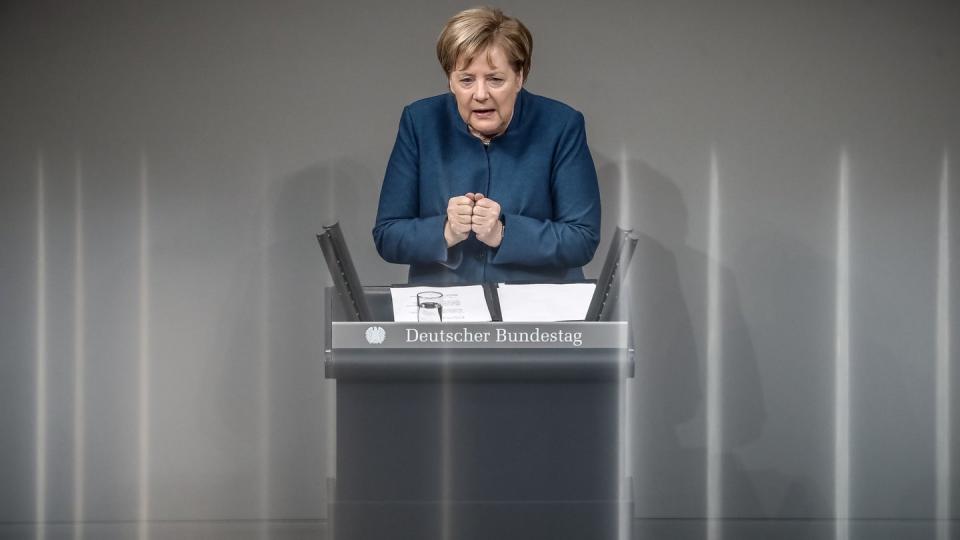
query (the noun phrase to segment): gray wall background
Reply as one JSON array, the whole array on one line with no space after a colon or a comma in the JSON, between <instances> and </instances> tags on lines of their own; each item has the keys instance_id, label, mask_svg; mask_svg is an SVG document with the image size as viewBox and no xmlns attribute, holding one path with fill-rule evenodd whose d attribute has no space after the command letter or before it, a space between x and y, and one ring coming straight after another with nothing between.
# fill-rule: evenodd
<instances>
[{"instance_id":1,"label":"gray wall background","mask_svg":"<svg viewBox=\"0 0 960 540\"><path fill-rule=\"evenodd\" d=\"M16 537L41 514L51 527L80 518L92 522L263 520L324 524L328 467L330 386L322 379L322 289L330 281L313 233L339 218L366 284L403 282L406 268L381 262L370 237L377 195L403 104L445 91L445 79L433 55L434 40L444 21L469 2L354 2L3 2L0 6L0 477L0 530ZM565 101L584 113L603 191L605 230L624 223L643 233L630 295L641 359L631 405L635 516L651 534L703 537L706 511L706 379L710 162L715 155L719 180L723 426L722 517L806 538L831 537L834 512L834 393L838 199L842 155L849 165L851 302L850 507L855 536L926 537L935 529L938 224L944 174L957 192L955 157L960 147L960 4L951 1L572 2L512 1L500 5L531 27L536 45L528 90ZM948 424L952 427L952 518L960 516L959 372L953 352ZM958 203L948 206L950 250L957 252ZM38 497L38 462L47 475Z\"/></svg>"}]
</instances>

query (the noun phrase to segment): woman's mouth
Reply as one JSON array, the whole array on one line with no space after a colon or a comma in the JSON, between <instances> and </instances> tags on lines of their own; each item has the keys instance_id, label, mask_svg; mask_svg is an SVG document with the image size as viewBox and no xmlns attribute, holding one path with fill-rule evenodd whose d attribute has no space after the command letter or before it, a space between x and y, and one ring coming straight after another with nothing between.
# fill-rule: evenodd
<instances>
[{"instance_id":1,"label":"woman's mouth","mask_svg":"<svg viewBox=\"0 0 960 540\"><path fill-rule=\"evenodd\" d=\"M473 112L476 117L480 119L488 119L492 117L495 113L495 109L477 109L473 111Z\"/></svg>"}]
</instances>

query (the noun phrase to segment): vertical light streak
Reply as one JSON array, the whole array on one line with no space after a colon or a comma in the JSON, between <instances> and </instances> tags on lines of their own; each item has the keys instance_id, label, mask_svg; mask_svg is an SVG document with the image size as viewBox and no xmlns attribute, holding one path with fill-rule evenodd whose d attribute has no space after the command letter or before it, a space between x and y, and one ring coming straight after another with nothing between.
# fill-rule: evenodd
<instances>
[{"instance_id":1,"label":"vertical light streak","mask_svg":"<svg viewBox=\"0 0 960 540\"><path fill-rule=\"evenodd\" d=\"M618 513L617 534L618 540L629 540L633 513L631 464L630 463L632 445L630 444L632 432L630 428L631 419L630 408L632 395L630 389L628 374L628 365L622 361L619 368L618 391L618 487ZM629 345L629 338L626 331L620 338L617 345L629 359L631 353L626 349Z\"/></svg>"},{"instance_id":2,"label":"vertical light streak","mask_svg":"<svg viewBox=\"0 0 960 540\"><path fill-rule=\"evenodd\" d=\"M326 413L327 425L325 438L327 451L326 469L327 477L326 506L330 538L336 538L336 512L334 511L337 500L336 482L337 478L337 428L336 381L332 379L324 379L323 385L324 389L324 401ZM327 347L331 346L328 342Z\"/></svg>"},{"instance_id":3,"label":"vertical light streak","mask_svg":"<svg viewBox=\"0 0 960 540\"><path fill-rule=\"evenodd\" d=\"M951 479L951 373L950 366L951 344L950 310L951 294L950 288L949 213L949 167L948 156L944 154L940 183L939 208L937 285L936 376L936 510L938 540L946 540L950 537Z\"/></svg>"},{"instance_id":4,"label":"vertical light streak","mask_svg":"<svg viewBox=\"0 0 960 540\"><path fill-rule=\"evenodd\" d=\"M635 217L631 218L636 210L631 208L629 178L629 159L625 146L621 148L619 159L619 173L617 190L618 202L616 221L621 227L628 228L634 228L631 221L636 222L638 218Z\"/></svg>"},{"instance_id":5,"label":"vertical light streak","mask_svg":"<svg viewBox=\"0 0 960 540\"><path fill-rule=\"evenodd\" d=\"M85 509L85 431L86 427L85 406L85 373L86 369L85 342L85 270L84 217L82 161L78 154L76 162L75 194L74 255L74 337L73 432L73 504L74 538L78 540L84 536L83 524Z\"/></svg>"},{"instance_id":6,"label":"vertical light streak","mask_svg":"<svg viewBox=\"0 0 960 540\"><path fill-rule=\"evenodd\" d=\"M139 459L138 482L138 539L143 540L149 537L148 521L150 504L149 475L150 451L150 386L149 382L150 368L150 304L149 243L148 169L146 154L141 152L140 169L140 222L139 255L139 340L138 383L139 396L138 411L138 441Z\"/></svg>"},{"instance_id":7,"label":"vertical light streak","mask_svg":"<svg viewBox=\"0 0 960 540\"><path fill-rule=\"evenodd\" d=\"M844 149L841 156L838 193L838 207L836 249L836 293L835 316L835 417L834 480L835 536L836 540L848 540L850 536L850 364L850 263L849 240L849 184L850 178L848 154Z\"/></svg>"},{"instance_id":8,"label":"vertical light streak","mask_svg":"<svg viewBox=\"0 0 960 540\"><path fill-rule=\"evenodd\" d=\"M327 468L329 480L328 485L328 500L332 500L335 505L328 505L328 514L332 538L336 538L336 512L333 511L337 502L337 435L338 431L337 414L337 397L336 393L337 383L335 379L326 379L326 402L328 434L327 439ZM335 194L336 196L336 180L337 176L332 170L332 166L328 165L327 174L329 181L324 183L325 191L325 220L322 225L331 225L337 220ZM326 348L332 347L332 343L327 343ZM328 326L333 321L327 321Z\"/></svg>"},{"instance_id":9,"label":"vertical light streak","mask_svg":"<svg viewBox=\"0 0 960 540\"><path fill-rule=\"evenodd\" d=\"M720 309L721 305L720 262L721 253L719 175L716 150L712 148L710 164L709 199L707 303L706 408L707 523L707 539L712 540L719 540L723 537L720 522L722 511L722 422L723 418L722 411L723 399L720 375L722 371L722 338L720 330Z\"/></svg>"},{"instance_id":10,"label":"vertical light streak","mask_svg":"<svg viewBox=\"0 0 960 540\"><path fill-rule=\"evenodd\" d=\"M620 416L618 433L620 441L617 448L620 452L618 478L619 483L618 504L618 521L617 528L619 540L629 540L631 532L631 523L633 515L632 478L630 461L631 455L630 437L632 433L630 426L631 417L629 410L631 403L630 380L627 375L625 363L621 363L618 388L619 388L618 405ZM624 335L620 347L627 347L628 339ZM623 354L630 354L628 351Z\"/></svg>"},{"instance_id":11,"label":"vertical light streak","mask_svg":"<svg viewBox=\"0 0 960 540\"><path fill-rule=\"evenodd\" d=\"M35 533L36 539L41 540L46 536L47 452L47 311L46 301L47 295L46 281L47 277L46 236L45 174L43 156L38 153L37 171L36 244L36 280L35 361L36 367L35 396L35 518L37 523Z\"/></svg>"},{"instance_id":12,"label":"vertical light streak","mask_svg":"<svg viewBox=\"0 0 960 540\"><path fill-rule=\"evenodd\" d=\"M323 225L332 225L334 222L339 221L340 216L337 210L337 184L339 175L337 174L332 165L328 165L327 176L330 180L330 181L326 183L327 191L326 210L327 222Z\"/></svg>"},{"instance_id":13,"label":"vertical light streak","mask_svg":"<svg viewBox=\"0 0 960 540\"><path fill-rule=\"evenodd\" d=\"M632 466L631 462L632 450L632 422L631 407L632 401L631 386L626 372L627 366L622 362L620 369L618 404L619 417L618 422L618 479L619 483L618 520L617 528L619 540L628 540L630 533L630 526L633 513L632 502ZM617 222L622 224L630 214L630 205L629 164L626 146L621 146L618 191L619 203ZM627 320L628 313L624 306L627 302L618 302L618 320ZM622 284L621 297L627 299L625 294L628 284L622 283L626 276L622 272L618 277ZM623 335L618 347L629 347L629 336Z\"/></svg>"},{"instance_id":14,"label":"vertical light streak","mask_svg":"<svg viewBox=\"0 0 960 540\"><path fill-rule=\"evenodd\" d=\"M260 488L258 498L260 521L259 535L261 539L266 540L269 535L267 523L270 515L271 498L270 493L271 486L270 395L271 380L270 365L270 344L271 340L270 323L271 298L270 291L270 226L272 215L270 208L270 189L268 167L264 163L262 177L262 185L263 191L261 195L262 206L260 230L260 258L259 262L260 284L260 299L258 377L259 390L258 409L258 447L259 461L258 482Z\"/></svg>"},{"instance_id":15,"label":"vertical light streak","mask_svg":"<svg viewBox=\"0 0 960 540\"><path fill-rule=\"evenodd\" d=\"M452 500L453 488L452 424L453 390L453 381L450 374L453 352L448 349L444 349L444 357L443 372L441 382L441 405L440 409L441 479L440 493L441 505L440 527L442 540L450 540L454 539L453 530Z\"/></svg>"},{"instance_id":16,"label":"vertical light streak","mask_svg":"<svg viewBox=\"0 0 960 540\"><path fill-rule=\"evenodd\" d=\"M617 190L618 202L618 213L616 217L616 222L621 228L633 230L638 229L643 218L640 214L639 208L631 208L630 163L626 147L622 145L619 160L619 174ZM618 320L626 320L629 315L628 302L621 301L616 304ZM630 284L625 282L627 275L622 270L617 276L621 286L625 286L621 291L621 298L626 298L625 294L629 292Z\"/></svg>"}]
</instances>

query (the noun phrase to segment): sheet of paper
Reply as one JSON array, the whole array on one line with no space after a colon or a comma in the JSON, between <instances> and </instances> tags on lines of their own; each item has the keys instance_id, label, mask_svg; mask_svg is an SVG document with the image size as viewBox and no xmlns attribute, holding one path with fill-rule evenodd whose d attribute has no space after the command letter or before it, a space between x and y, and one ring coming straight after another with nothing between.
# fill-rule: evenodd
<instances>
[{"instance_id":1,"label":"sheet of paper","mask_svg":"<svg viewBox=\"0 0 960 540\"><path fill-rule=\"evenodd\" d=\"M391 292L394 316L395 322L417 322L419 309L417 299L418 293L436 292L442 294L438 301L442 306L442 322L488 322L492 321L481 284L468 286L434 287L427 286L392 287Z\"/></svg>"},{"instance_id":2,"label":"sheet of paper","mask_svg":"<svg viewBox=\"0 0 960 540\"><path fill-rule=\"evenodd\" d=\"M540 322L584 320L592 299L596 287L596 283L542 284L502 284L497 285L503 322Z\"/></svg>"}]
</instances>

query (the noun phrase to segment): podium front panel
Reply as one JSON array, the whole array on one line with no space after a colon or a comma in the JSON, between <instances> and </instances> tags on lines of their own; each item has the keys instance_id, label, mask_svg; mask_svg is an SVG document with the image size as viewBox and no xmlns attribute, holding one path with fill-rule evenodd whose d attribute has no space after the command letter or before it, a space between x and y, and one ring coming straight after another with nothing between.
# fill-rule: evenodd
<instances>
[{"instance_id":1,"label":"podium front panel","mask_svg":"<svg viewBox=\"0 0 960 540\"><path fill-rule=\"evenodd\" d=\"M623 533L623 513L629 511L624 489L622 432L625 382L634 372L625 323L496 323L440 324L335 322L325 372L336 381L336 477L332 509L335 539L374 538L499 538L569 538L614 539Z\"/></svg>"}]
</instances>

